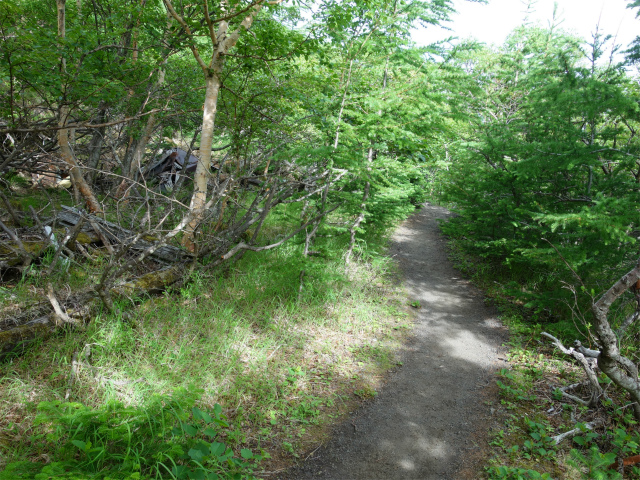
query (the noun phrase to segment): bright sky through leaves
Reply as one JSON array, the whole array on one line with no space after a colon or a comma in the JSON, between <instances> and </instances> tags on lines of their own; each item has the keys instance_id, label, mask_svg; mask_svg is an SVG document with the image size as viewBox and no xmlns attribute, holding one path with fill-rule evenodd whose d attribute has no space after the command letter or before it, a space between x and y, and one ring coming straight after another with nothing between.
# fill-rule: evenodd
<instances>
[{"instance_id":1,"label":"bright sky through leaves","mask_svg":"<svg viewBox=\"0 0 640 480\"><path fill-rule=\"evenodd\" d=\"M425 30L421 29L415 32L414 39L420 46L453 36L463 39L471 37L486 43L500 45L512 30L523 23L526 15L526 3L518 0L489 0L488 4L473 3L462 0L455 0L455 7L458 13L453 16L453 20L449 25L451 31L433 27ZM565 30L573 32L586 39L590 39L596 25L600 22L600 31L617 37L616 43L622 45L623 49L640 33L640 20L635 18L635 10L626 9L629 0L557 0L559 18L563 20L561 27ZM535 11L530 16L529 21L547 26L553 15L554 0L538 0L533 7Z\"/></svg>"}]
</instances>

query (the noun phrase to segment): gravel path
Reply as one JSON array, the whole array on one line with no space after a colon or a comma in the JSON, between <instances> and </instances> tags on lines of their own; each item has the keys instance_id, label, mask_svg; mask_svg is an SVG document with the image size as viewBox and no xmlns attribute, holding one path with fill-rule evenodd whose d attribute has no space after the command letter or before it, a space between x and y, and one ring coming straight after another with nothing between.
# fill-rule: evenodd
<instances>
[{"instance_id":1,"label":"gravel path","mask_svg":"<svg viewBox=\"0 0 640 480\"><path fill-rule=\"evenodd\" d=\"M427 204L400 227L393 237L391 253L399 262L410 301L419 301L421 306L414 328L414 334L404 354L403 366L393 374L377 398L336 429L330 443L318 451L299 468L289 473L288 478L295 479L372 480L447 479L456 480L477 478L477 461L486 445L486 431L491 420L491 409L484 401L496 395L491 374L504 365L501 344L506 340L506 331L497 320L495 311L484 304L482 294L454 269L447 256L444 240L438 229L437 220L449 216L447 209Z\"/></svg>"}]
</instances>

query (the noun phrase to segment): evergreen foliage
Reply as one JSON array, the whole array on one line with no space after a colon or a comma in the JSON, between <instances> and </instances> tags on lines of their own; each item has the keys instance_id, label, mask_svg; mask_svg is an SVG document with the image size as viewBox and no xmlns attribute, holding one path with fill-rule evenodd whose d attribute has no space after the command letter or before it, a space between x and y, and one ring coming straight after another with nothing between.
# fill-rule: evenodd
<instances>
[{"instance_id":1,"label":"evergreen foliage","mask_svg":"<svg viewBox=\"0 0 640 480\"><path fill-rule=\"evenodd\" d=\"M455 160L445 175L442 198L454 205L460 215L444 228L447 232L467 239L468 246L477 254L510 266L524 291L514 292L533 307L560 315L568 315L558 300L571 301L572 293L563 287L565 282L582 286L587 296L608 287L637 256L638 204L638 156L640 149L636 133L640 113L636 99L637 85L628 77L623 66L607 62L605 56L605 39L596 36L590 44L583 45L576 39L555 31L532 27L515 31L500 52L484 51L470 59L472 72L478 86L471 101L475 117L463 140L457 143Z\"/></svg>"}]
</instances>

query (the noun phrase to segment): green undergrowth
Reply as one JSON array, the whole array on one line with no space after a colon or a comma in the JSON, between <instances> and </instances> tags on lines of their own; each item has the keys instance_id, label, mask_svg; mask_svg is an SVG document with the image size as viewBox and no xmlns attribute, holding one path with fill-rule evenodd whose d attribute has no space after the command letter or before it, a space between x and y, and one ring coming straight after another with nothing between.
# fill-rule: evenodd
<instances>
[{"instance_id":1,"label":"green undergrowth","mask_svg":"<svg viewBox=\"0 0 640 480\"><path fill-rule=\"evenodd\" d=\"M496 379L499 400L490 406L496 413L490 435L490 450L483 477L491 480L564 479L640 479L640 468L636 465L628 466L619 474L618 460L640 455L640 432L623 394L604 375L599 379L611 400L599 408L592 409L569 401L563 397L558 388L585 381L582 369L542 339L541 331L550 331L562 338L562 334L579 335L579 327L573 327L570 320L561 321L550 312L529 308L514 292L514 285L519 285L522 291L540 288L544 275L494 263L486 258L475 256L467 248L464 239L449 238L450 254L456 266L467 275L483 290L489 301L497 307L502 321L510 330L507 359L509 365L498 372ZM580 431L556 444L553 437L576 428ZM587 394L578 388L571 391L574 395ZM596 423L595 429L588 428L591 421Z\"/></svg>"},{"instance_id":2,"label":"green undergrowth","mask_svg":"<svg viewBox=\"0 0 640 480\"><path fill-rule=\"evenodd\" d=\"M374 397L386 372L398 365L397 354L411 321L390 260L379 254L383 238L371 243L347 269L341 254L343 245L330 238L323 240L322 257L302 258L300 243L292 242L279 249L258 254L250 253L225 271L196 270L182 286L141 302L120 301L115 314L101 313L83 329L68 329L0 365L0 467L7 469L4 478L242 478L286 467L322 442L330 425L362 401ZM27 277L14 286L28 291L34 280ZM267 225L264 230L270 235L278 234Z\"/></svg>"}]
</instances>

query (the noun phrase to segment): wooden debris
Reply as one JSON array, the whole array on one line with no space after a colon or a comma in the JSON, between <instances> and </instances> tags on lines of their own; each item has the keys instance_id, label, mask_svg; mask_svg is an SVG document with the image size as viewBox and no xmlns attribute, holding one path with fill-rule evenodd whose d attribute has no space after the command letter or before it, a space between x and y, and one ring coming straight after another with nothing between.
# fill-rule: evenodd
<instances>
[{"instance_id":1,"label":"wooden debris","mask_svg":"<svg viewBox=\"0 0 640 480\"><path fill-rule=\"evenodd\" d=\"M63 206L57 217L59 224L63 226L74 226L84 217L88 219L90 224L83 226L76 240L82 243L102 243L109 242L110 245L127 244L136 238L137 234L120 226L102 219L96 216L89 215L71 207ZM180 248L167 245L159 247L150 256L157 260L171 264L188 260L193 256L190 253ZM144 238L136 241L130 248L134 251L141 252L146 250L154 244L153 238Z\"/></svg>"},{"instance_id":2,"label":"wooden debris","mask_svg":"<svg viewBox=\"0 0 640 480\"><path fill-rule=\"evenodd\" d=\"M65 324L82 325L89 321L91 314L99 305L99 300L94 292L84 292L71 296L62 302L56 299L52 288L48 293L49 302L42 302L14 317L0 320L0 360L11 354L18 354L36 340L46 338L59 327ZM160 291L181 279L185 270L185 264L177 264L141 276L115 286L111 290L111 295L130 297L149 294Z\"/></svg>"},{"instance_id":3,"label":"wooden debris","mask_svg":"<svg viewBox=\"0 0 640 480\"><path fill-rule=\"evenodd\" d=\"M125 245L135 240L137 234L98 217L84 213L74 208L63 206L57 217L57 223L59 227L66 227L71 230L72 234L68 234L65 228L57 228L53 231L53 235L67 239L64 246L82 252L78 245L101 244L113 255L115 245ZM12 232L11 236L5 240L0 238L0 269L12 268L24 265L26 259L38 258L49 247L51 240L43 231L34 237L32 228L28 240L21 239ZM192 258L192 254L184 249L168 245L163 245L152 252L149 256L155 260L165 264L171 264L185 262ZM151 236L146 236L129 245L132 252L142 252L153 246L156 240Z\"/></svg>"}]
</instances>

